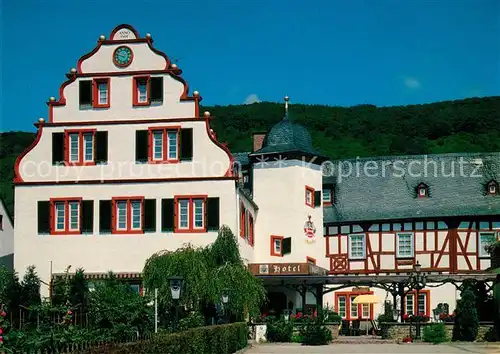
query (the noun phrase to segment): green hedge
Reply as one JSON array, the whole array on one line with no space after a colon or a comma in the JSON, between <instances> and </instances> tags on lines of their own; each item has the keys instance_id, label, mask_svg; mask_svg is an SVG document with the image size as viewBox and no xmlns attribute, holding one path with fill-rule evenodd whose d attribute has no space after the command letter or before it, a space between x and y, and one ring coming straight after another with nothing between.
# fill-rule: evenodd
<instances>
[{"instance_id":1,"label":"green hedge","mask_svg":"<svg viewBox=\"0 0 500 354\"><path fill-rule=\"evenodd\" d=\"M170 334L161 334L157 335L150 340L140 341L132 343L100 346L80 353L83 354L171 354L230 354L246 347L248 342L248 331L246 323L234 323L232 324L219 325L196 328L181 332Z\"/></svg>"}]
</instances>

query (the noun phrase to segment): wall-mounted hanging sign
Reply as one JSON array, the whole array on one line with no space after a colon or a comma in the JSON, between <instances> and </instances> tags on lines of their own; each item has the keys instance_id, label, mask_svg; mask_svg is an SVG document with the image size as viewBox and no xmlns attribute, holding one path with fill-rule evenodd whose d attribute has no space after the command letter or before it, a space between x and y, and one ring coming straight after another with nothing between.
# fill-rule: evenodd
<instances>
[{"instance_id":1,"label":"wall-mounted hanging sign","mask_svg":"<svg viewBox=\"0 0 500 354\"><path fill-rule=\"evenodd\" d=\"M308 215L308 219L305 224L304 227L304 231L307 243L311 243L315 242L316 236L315 237L316 229L314 224L311 220L311 215Z\"/></svg>"}]
</instances>

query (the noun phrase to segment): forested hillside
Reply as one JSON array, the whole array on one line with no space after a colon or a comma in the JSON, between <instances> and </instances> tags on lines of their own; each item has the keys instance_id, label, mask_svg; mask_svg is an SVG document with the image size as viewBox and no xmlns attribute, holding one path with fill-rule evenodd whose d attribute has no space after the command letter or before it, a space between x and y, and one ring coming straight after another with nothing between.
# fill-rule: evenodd
<instances>
[{"instance_id":1,"label":"forested hillside","mask_svg":"<svg viewBox=\"0 0 500 354\"><path fill-rule=\"evenodd\" d=\"M321 152L335 159L366 156L458 152L475 152L500 151L500 97L486 97L408 106L378 107L371 105L363 105L351 107L335 107L320 105L293 104L290 108L291 119L306 126L312 135L315 147ZM283 117L283 104L263 102L249 105L239 105L204 107L201 111L208 110L215 118L211 124L219 140L228 143L232 152L250 151L252 144L252 132L266 131ZM0 194L10 210L13 204L12 171L16 156L26 148L34 138L34 133L18 132L0 133Z\"/></svg>"}]
</instances>

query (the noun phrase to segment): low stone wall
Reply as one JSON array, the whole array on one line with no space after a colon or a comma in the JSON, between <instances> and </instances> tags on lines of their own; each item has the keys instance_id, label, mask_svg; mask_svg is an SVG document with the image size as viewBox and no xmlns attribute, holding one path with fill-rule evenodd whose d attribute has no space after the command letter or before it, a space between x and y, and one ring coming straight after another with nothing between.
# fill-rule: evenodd
<instances>
[{"instance_id":1,"label":"low stone wall","mask_svg":"<svg viewBox=\"0 0 500 354\"><path fill-rule=\"evenodd\" d=\"M251 325L250 332L250 339L254 340L259 343L267 341L265 336L267 327L266 324L255 324ZM337 339L339 336L339 328L340 324L330 323L326 323L325 326L327 328L331 331L333 339ZM293 330L295 335L299 334L299 329L301 324L295 325Z\"/></svg>"},{"instance_id":2,"label":"low stone wall","mask_svg":"<svg viewBox=\"0 0 500 354\"><path fill-rule=\"evenodd\" d=\"M388 328L387 335L387 339L391 339L393 340L400 341L404 338L410 336L410 323L382 323L380 327L387 326ZM486 341L486 336L489 330L494 327L493 322L482 322L479 327L478 334L476 341ZM448 339L452 339L452 335L453 327L454 323L445 323L446 330ZM411 325L411 336L414 337L416 332L416 328L413 322ZM421 335L423 336L424 327L432 323L421 323Z\"/></svg>"}]
</instances>

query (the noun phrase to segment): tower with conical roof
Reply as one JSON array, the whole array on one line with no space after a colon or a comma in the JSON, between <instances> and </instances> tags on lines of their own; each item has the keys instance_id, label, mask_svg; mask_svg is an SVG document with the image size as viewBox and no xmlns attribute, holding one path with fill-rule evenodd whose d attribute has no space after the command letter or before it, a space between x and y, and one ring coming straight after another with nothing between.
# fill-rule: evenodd
<instances>
[{"instance_id":1,"label":"tower with conical roof","mask_svg":"<svg viewBox=\"0 0 500 354\"><path fill-rule=\"evenodd\" d=\"M271 128L264 139L262 147L249 155L252 166L252 191L254 200L259 207L259 221L256 225L254 263L273 263L303 263L308 260L314 263L316 255L324 253L325 246L323 238L323 212L321 200L322 180L321 164L327 159L313 148L311 136L305 127L293 121L289 109L289 97L285 97L285 114L283 119ZM317 259L318 265L328 269L325 257Z\"/></svg>"}]
</instances>

